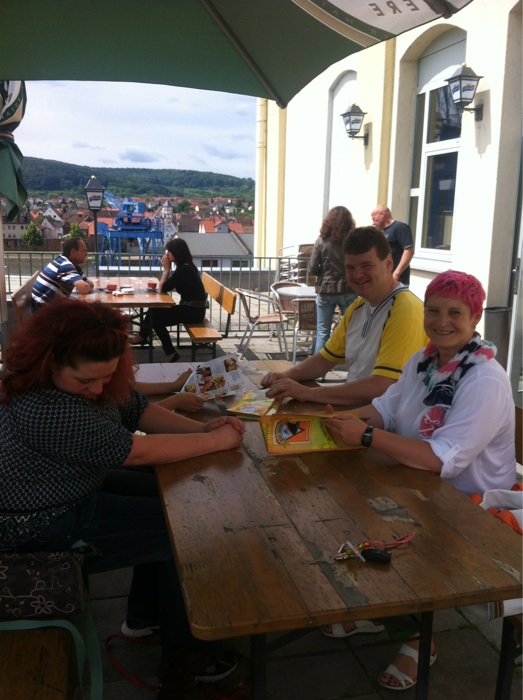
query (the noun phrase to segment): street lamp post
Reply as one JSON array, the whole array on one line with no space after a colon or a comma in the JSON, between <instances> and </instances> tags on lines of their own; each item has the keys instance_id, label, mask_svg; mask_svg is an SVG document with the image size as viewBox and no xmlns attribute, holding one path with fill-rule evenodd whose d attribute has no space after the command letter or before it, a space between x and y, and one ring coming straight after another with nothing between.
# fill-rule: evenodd
<instances>
[{"instance_id":1,"label":"street lamp post","mask_svg":"<svg viewBox=\"0 0 523 700\"><path fill-rule=\"evenodd\" d=\"M98 238L98 214L102 207L103 197L105 191L105 187L99 183L93 174L85 187L85 192L89 209L93 213L94 219L94 243L95 265L96 277L99 276Z\"/></svg>"}]
</instances>

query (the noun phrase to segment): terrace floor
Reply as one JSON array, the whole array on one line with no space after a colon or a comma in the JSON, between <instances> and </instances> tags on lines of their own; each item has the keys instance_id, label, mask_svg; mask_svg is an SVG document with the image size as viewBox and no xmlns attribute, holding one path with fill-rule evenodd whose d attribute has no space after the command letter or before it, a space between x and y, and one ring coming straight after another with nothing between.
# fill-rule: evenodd
<instances>
[{"instance_id":1,"label":"terrace floor","mask_svg":"<svg viewBox=\"0 0 523 700\"><path fill-rule=\"evenodd\" d=\"M390 642L386 634L354 636L349 639L328 639L318 630L314 630L276 653L268 666L268 700L377 700L389 698L394 694L377 684L376 678L392 660L398 644ZM434 619L435 639L439 658L431 670L429 697L433 700L493 700L496 680L501 632L501 621L484 622L476 611L468 608L436 612ZM118 634L125 615L130 569L91 576L91 592L95 621L102 647L104 670L104 700L153 700L156 694L154 690L135 685L124 677L111 663L102 646L111 634ZM160 647L156 634L141 644L134 644L121 639L112 640L110 648L115 658L132 675L151 685L157 683L156 671L160 656ZM267 337L255 337L246 359L266 358L281 359L278 342ZM226 647L235 649L245 657L249 657L249 640L245 638L227 642ZM522 700L521 665L515 671L511 700ZM236 351L240 338L233 333L219 348L219 355ZM144 348L136 351L138 362L148 362L148 350ZM343 372L328 373L326 381L343 381ZM248 663L245 659L238 669L245 678L248 674ZM154 349L154 362L160 362L164 359L161 349ZM407 690L401 696L407 700L414 698L416 690ZM189 348L181 350L182 360L190 360ZM89 697L88 688L84 688L82 696L85 700Z\"/></svg>"}]
</instances>

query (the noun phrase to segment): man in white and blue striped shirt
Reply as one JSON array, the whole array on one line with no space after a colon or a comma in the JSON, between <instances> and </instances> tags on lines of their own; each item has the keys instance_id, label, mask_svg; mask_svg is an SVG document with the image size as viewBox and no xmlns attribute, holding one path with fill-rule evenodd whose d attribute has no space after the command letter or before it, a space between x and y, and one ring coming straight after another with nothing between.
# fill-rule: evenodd
<instances>
[{"instance_id":1,"label":"man in white and blue striped shirt","mask_svg":"<svg viewBox=\"0 0 523 700\"><path fill-rule=\"evenodd\" d=\"M86 294L92 290L94 285L87 278L79 264L85 262L88 252L85 242L80 238L68 238L63 245L63 252L44 268L37 278L32 291L32 307L33 311L58 297L69 297L72 292L75 287L79 293Z\"/></svg>"}]
</instances>

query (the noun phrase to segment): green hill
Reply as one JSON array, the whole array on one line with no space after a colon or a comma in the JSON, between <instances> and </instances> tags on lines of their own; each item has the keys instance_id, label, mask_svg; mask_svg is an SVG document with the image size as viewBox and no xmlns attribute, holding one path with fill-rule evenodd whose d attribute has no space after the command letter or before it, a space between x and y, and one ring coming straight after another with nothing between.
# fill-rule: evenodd
<instances>
[{"instance_id":1,"label":"green hill","mask_svg":"<svg viewBox=\"0 0 523 700\"><path fill-rule=\"evenodd\" d=\"M226 197L254 202L255 181L250 178L242 178L214 173L188 170L133 168L107 168L82 166L51 160L29 157L25 157L22 164L22 170L25 184L29 194L47 198L58 196L85 197L84 188L91 176L95 175L101 184L117 196L124 197L134 196L147 198L152 196L179 197Z\"/></svg>"}]
</instances>

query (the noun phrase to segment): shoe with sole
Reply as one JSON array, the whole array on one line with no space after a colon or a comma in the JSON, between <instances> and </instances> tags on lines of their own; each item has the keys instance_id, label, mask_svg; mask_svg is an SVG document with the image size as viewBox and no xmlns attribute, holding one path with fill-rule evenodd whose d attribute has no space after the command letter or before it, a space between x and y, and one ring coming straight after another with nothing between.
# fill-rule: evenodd
<instances>
[{"instance_id":1,"label":"shoe with sole","mask_svg":"<svg viewBox=\"0 0 523 700\"><path fill-rule=\"evenodd\" d=\"M122 625L121 629L121 633L126 637L135 638L140 638L148 636L158 631L159 629L159 625L152 624L146 625L135 625L126 620Z\"/></svg>"},{"instance_id":2,"label":"shoe with sole","mask_svg":"<svg viewBox=\"0 0 523 700\"><path fill-rule=\"evenodd\" d=\"M394 664L390 664L377 680L380 685L388 690L401 691L409 689L413 687L417 684L417 677L415 680L399 670ZM419 652L406 644L402 644L398 653L410 657L418 664ZM394 678L400 685L391 685L383 681L382 678L384 675L388 675ZM430 656L430 666L433 665L437 658L437 650L434 654Z\"/></svg>"},{"instance_id":3,"label":"shoe with sole","mask_svg":"<svg viewBox=\"0 0 523 700\"><path fill-rule=\"evenodd\" d=\"M234 672L238 665L238 659L237 654L233 651L224 651L218 660L208 666L201 672L194 676L194 681L201 683L211 683L223 680Z\"/></svg>"},{"instance_id":4,"label":"shoe with sole","mask_svg":"<svg viewBox=\"0 0 523 700\"><path fill-rule=\"evenodd\" d=\"M133 335L129 335L129 343L134 346L143 346L147 344L148 344L148 340L143 338L138 334L131 334Z\"/></svg>"},{"instance_id":5,"label":"shoe with sole","mask_svg":"<svg viewBox=\"0 0 523 700\"><path fill-rule=\"evenodd\" d=\"M325 626L320 629L325 636L332 638L346 638L357 634L366 633L370 634L379 633L385 630L384 625L377 625L369 620L363 620L359 621L354 621L355 628L347 633L342 623L336 623L329 626Z\"/></svg>"},{"instance_id":6,"label":"shoe with sole","mask_svg":"<svg viewBox=\"0 0 523 700\"><path fill-rule=\"evenodd\" d=\"M166 362L169 363L173 363L179 361L181 357L181 355L175 350L173 354L166 356Z\"/></svg>"}]
</instances>

